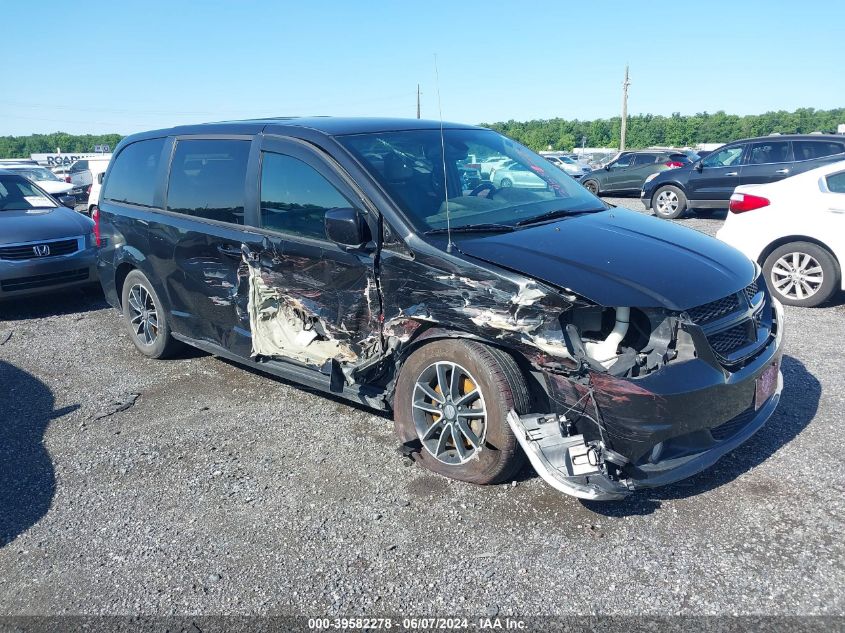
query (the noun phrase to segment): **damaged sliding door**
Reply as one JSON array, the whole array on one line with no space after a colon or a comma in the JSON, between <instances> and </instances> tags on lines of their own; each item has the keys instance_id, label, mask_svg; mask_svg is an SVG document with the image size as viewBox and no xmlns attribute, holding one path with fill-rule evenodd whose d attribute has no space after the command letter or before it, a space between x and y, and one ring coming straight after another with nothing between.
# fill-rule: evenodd
<instances>
[{"instance_id":1,"label":"damaged sliding door","mask_svg":"<svg viewBox=\"0 0 845 633\"><path fill-rule=\"evenodd\" d=\"M375 276L376 244L369 237L356 246L335 244L326 237L325 216L329 209L357 209L369 221L361 198L337 171L333 164L316 149L300 141L264 138L260 161L260 227L265 238L263 247L250 262L250 314L254 357L292 360L312 367L331 377L333 388L357 382L356 368L381 352L380 314L381 306ZM367 225L369 235L376 235Z\"/></svg>"}]
</instances>

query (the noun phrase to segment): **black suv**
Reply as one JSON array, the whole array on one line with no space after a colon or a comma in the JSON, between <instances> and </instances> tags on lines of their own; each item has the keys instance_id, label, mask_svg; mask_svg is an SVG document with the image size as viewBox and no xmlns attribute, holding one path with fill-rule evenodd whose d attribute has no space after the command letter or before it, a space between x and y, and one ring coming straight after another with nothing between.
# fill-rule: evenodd
<instances>
[{"instance_id":1,"label":"black suv","mask_svg":"<svg viewBox=\"0 0 845 633\"><path fill-rule=\"evenodd\" d=\"M606 205L542 157L489 129L417 120L311 118L197 125L140 134L122 140L104 178L100 207L94 209L101 281L108 301L122 312L130 338L143 355L161 359L183 342L258 369L391 412L404 451L435 472L473 483L492 483L514 476L526 453L537 471L557 489L586 499L616 499L639 487L662 485L699 472L752 435L774 411L781 393L782 310L770 295L756 266L733 248L693 230ZM471 154L517 161L536 177L500 190L490 182L468 183L460 172ZM345 440L341 415L329 444Z\"/></svg>"},{"instance_id":2,"label":"black suv","mask_svg":"<svg viewBox=\"0 0 845 633\"><path fill-rule=\"evenodd\" d=\"M584 175L582 179L583 186L593 193L599 195L639 192L648 176L670 169L688 165L698 156L693 153L693 160L685 152L670 150L639 150L621 152L617 157L603 167Z\"/></svg>"},{"instance_id":3,"label":"black suv","mask_svg":"<svg viewBox=\"0 0 845 633\"><path fill-rule=\"evenodd\" d=\"M680 217L687 209L710 210L728 208L735 186L773 182L845 158L845 137L837 135L773 135L733 142L723 146L687 167L658 174L646 180L641 192L641 199L646 208L651 208L658 217L669 219Z\"/></svg>"}]
</instances>

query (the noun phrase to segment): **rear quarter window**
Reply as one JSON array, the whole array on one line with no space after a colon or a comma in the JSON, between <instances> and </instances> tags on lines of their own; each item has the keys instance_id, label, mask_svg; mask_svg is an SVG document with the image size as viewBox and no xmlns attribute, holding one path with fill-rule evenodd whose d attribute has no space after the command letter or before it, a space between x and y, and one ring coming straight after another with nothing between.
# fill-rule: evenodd
<instances>
[{"instance_id":1,"label":"rear quarter window","mask_svg":"<svg viewBox=\"0 0 845 633\"><path fill-rule=\"evenodd\" d=\"M165 141L164 137L135 142L125 147L113 160L113 164L102 195L103 199L149 207L154 205L157 174L162 151Z\"/></svg>"},{"instance_id":2,"label":"rear quarter window","mask_svg":"<svg viewBox=\"0 0 845 633\"><path fill-rule=\"evenodd\" d=\"M826 180L827 186L829 191L835 193L845 193L845 172L841 172L827 176Z\"/></svg>"},{"instance_id":3,"label":"rear quarter window","mask_svg":"<svg viewBox=\"0 0 845 633\"><path fill-rule=\"evenodd\" d=\"M793 141L793 148L796 161L810 160L838 154L845 153L845 144L834 141L826 141L807 140L803 141Z\"/></svg>"}]
</instances>

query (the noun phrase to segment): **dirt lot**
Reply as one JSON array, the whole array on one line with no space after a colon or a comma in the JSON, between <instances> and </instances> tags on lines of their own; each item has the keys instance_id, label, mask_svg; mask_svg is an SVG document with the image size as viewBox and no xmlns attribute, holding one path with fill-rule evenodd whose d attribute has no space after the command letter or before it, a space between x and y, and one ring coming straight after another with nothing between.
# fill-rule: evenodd
<instances>
[{"instance_id":1,"label":"dirt lot","mask_svg":"<svg viewBox=\"0 0 845 633\"><path fill-rule=\"evenodd\" d=\"M701 613L845 614L845 512L845 477L841 449L845 383L840 345L845 338L845 297L823 310L787 308L785 388L779 411L757 436L711 469L690 480L620 502L584 503L554 491L528 469L513 484L481 488L440 478L398 456L390 419L197 352L166 362L149 361L134 352L116 313L94 292L49 297L0 308L0 400L0 614L126 614L217 613L446 615L608 613L668 614ZM680 221L712 234L722 220L718 217ZM640 209L637 199L618 200L619 204Z\"/></svg>"}]
</instances>

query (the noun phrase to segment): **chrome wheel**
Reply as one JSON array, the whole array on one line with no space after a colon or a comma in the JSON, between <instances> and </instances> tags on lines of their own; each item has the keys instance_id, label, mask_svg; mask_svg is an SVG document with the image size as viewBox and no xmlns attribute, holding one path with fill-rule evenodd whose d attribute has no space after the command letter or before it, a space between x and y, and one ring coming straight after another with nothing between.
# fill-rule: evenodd
<instances>
[{"instance_id":1,"label":"chrome wheel","mask_svg":"<svg viewBox=\"0 0 845 633\"><path fill-rule=\"evenodd\" d=\"M472 458L481 448L485 440L487 428L487 414L483 395L478 387L478 383L466 369L452 362L438 361L424 369L415 383L412 405L412 415L417 434L424 448L439 461L451 465L463 464Z\"/></svg>"},{"instance_id":2,"label":"chrome wheel","mask_svg":"<svg viewBox=\"0 0 845 633\"><path fill-rule=\"evenodd\" d=\"M511 180L507 178L503 178L500 183L499 187L502 188L508 188L513 186L513 184Z\"/></svg>"},{"instance_id":3,"label":"chrome wheel","mask_svg":"<svg viewBox=\"0 0 845 633\"><path fill-rule=\"evenodd\" d=\"M592 180L588 180L584 185L587 190L594 194L598 194L598 186L596 182Z\"/></svg>"},{"instance_id":4,"label":"chrome wheel","mask_svg":"<svg viewBox=\"0 0 845 633\"><path fill-rule=\"evenodd\" d=\"M660 192L655 199L655 208L658 213L662 215L669 215L674 213L677 211L679 204L679 200L677 194L673 191L669 190L665 190Z\"/></svg>"},{"instance_id":5,"label":"chrome wheel","mask_svg":"<svg viewBox=\"0 0 845 633\"><path fill-rule=\"evenodd\" d=\"M809 254L798 252L786 253L776 261L771 270L770 278L773 286L778 293L793 300L803 300L811 297L817 293L823 284L824 278L823 268L817 260Z\"/></svg>"},{"instance_id":6,"label":"chrome wheel","mask_svg":"<svg viewBox=\"0 0 845 633\"><path fill-rule=\"evenodd\" d=\"M151 294L142 284L136 284L129 289L128 302L130 314L130 321L132 329L139 342L145 345L153 345L157 339L159 330L157 310Z\"/></svg>"}]
</instances>

